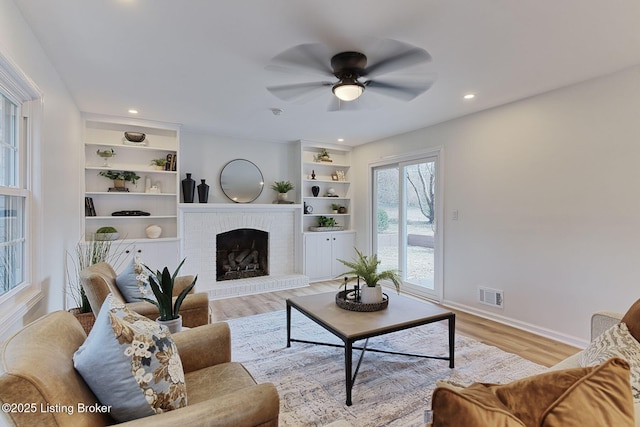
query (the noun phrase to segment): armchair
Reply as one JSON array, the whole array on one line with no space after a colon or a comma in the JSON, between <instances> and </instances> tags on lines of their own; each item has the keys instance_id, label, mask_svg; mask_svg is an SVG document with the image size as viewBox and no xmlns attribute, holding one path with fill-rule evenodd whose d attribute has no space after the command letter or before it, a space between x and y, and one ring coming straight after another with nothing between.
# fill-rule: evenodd
<instances>
[{"instance_id":1,"label":"armchair","mask_svg":"<svg viewBox=\"0 0 640 427\"><path fill-rule=\"evenodd\" d=\"M80 278L94 315L97 317L104 301L109 293L124 301L122 296L116 285L117 274L108 263L102 262L88 267L81 271ZM207 293L196 293L192 290L183 301L180 311L183 326L194 327L210 323L210 311ZM126 303L127 308L155 321L159 314L157 307L147 302L141 301ZM182 276L176 278L174 290L174 297L193 281L193 276Z\"/></svg>"},{"instance_id":2,"label":"armchair","mask_svg":"<svg viewBox=\"0 0 640 427\"><path fill-rule=\"evenodd\" d=\"M95 397L74 366L72 356L86 338L84 331L71 313L59 311L49 314L24 327L4 343L0 349L0 404L16 404L16 411L0 411L0 425L17 426L103 426L115 423L107 412L91 411L86 408L101 408ZM188 425L278 427L279 397L272 383L258 384L240 363L231 362L230 331L227 323L214 323L172 334L182 361L188 393L188 406L183 408L119 424L129 426L165 426ZM32 405L25 411L24 404ZM17 404L23 405L19 411Z\"/></svg>"}]
</instances>

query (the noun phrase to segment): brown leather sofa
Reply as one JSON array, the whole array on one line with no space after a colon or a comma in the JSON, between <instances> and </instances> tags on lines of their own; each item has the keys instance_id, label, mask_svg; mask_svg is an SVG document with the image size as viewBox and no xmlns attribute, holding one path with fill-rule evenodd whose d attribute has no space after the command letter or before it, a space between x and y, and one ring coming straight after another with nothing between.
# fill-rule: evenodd
<instances>
[{"instance_id":1,"label":"brown leather sofa","mask_svg":"<svg viewBox=\"0 0 640 427\"><path fill-rule=\"evenodd\" d=\"M97 318L99 312L106 297L110 292L121 301L125 301L116 284L117 274L109 264L102 262L88 267L81 271L80 279L94 314ZM210 323L210 311L207 293L194 293L193 288L181 304L180 314L182 318L182 325L188 327L194 327ZM153 320L159 318L159 312L156 306L145 301L126 303L129 309ZM174 289L174 299L187 286L193 282L193 276L182 276L176 278Z\"/></svg>"},{"instance_id":2,"label":"brown leather sofa","mask_svg":"<svg viewBox=\"0 0 640 427\"><path fill-rule=\"evenodd\" d=\"M74 367L72 358L74 353L86 339L86 333L71 313L58 311L49 314L24 327L4 343L0 349L0 401L3 409L0 413L0 425L17 426L59 426L88 427L109 425L115 423L107 414L87 411L86 408L95 408L98 403L94 395ZM172 335L178 349L184 369L188 403L186 407L120 424L124 426L242 426L278 427L279 397L272 383L258 384L239 362L231 362L230 330L226 323L219 322L183 331Z\"/></svg>"}]
</instances>

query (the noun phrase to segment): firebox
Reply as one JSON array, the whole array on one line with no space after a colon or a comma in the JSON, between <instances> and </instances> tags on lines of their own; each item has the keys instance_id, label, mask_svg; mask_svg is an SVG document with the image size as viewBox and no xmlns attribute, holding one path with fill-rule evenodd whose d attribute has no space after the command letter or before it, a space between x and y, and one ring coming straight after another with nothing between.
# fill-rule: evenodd
<instances>
[{"instance_id":1,"label":"firebox","mask_svg":"<svg viewBox=\"0 0 640 427\"><path fill-rule=\"evenodd\" d=\"M255 229L243 228L221 233L216 235L216 259L217 281L241 279L268 275L268 232Z\"/></svg>"}]
</instances>

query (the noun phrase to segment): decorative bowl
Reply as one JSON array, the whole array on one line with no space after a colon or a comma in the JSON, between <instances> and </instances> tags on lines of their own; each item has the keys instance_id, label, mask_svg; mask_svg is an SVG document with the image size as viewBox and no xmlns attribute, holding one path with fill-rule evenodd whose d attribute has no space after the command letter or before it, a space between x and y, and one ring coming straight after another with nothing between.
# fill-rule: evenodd
<instances>
[{"instance_id":1,"label":"decorative bowl","mask_svg":"<svg viewBox=\"0 0 640 427\"><path fill-rule=\"evenodd\" d=\"M95 240L100 241L112 241L118 239L119 235L120 234L116 232L114 233L97 233L96 231L95 236Z\"/></svg>"},{"instance_id":2,"label":"decorative bowl","mask_svg":"<svg viewBox=\"0 0 640 427\"><path fill-rule=\"evenodd\" d=\"M146 136L144 133L136 132L124 132L125 137L128 141L135 142L140 142L144 141Z\"/></svg>"}]
</instances>

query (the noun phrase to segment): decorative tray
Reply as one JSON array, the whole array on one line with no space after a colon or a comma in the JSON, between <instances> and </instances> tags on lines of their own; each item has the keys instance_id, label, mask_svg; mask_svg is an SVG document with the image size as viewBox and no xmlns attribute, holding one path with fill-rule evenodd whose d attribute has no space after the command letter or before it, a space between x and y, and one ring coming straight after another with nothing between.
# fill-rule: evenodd
<instances>
[{"instance_id":1,"label":"decorative tray","mask_svg":"<svg viewBox=\"0 0 640 427\"><path fill-rule=\"evenodd\" d=\"M319 227L321 226L313 226L309 227L309 231L320 232L336 231L340 231L344 230L344 227L342 226L321 227Z\"/></svg>"},{"instance_id":2,"label":"decorative tray","mask_svg":"<svg viewBox=\"0 0 640 427\"><path fill-rule=\"evenodd\" d=\"M354 294L354 290L347 290L345 291L341 291L336 294L335 299L336 304L341 308L347 310L361 312L370 312L382 310L388 308L389 299L387 294L383 293L383 301L379 303L363 303L354 301L352 296L350 299L350 294Z\"/></svg>"}]
</instances>

